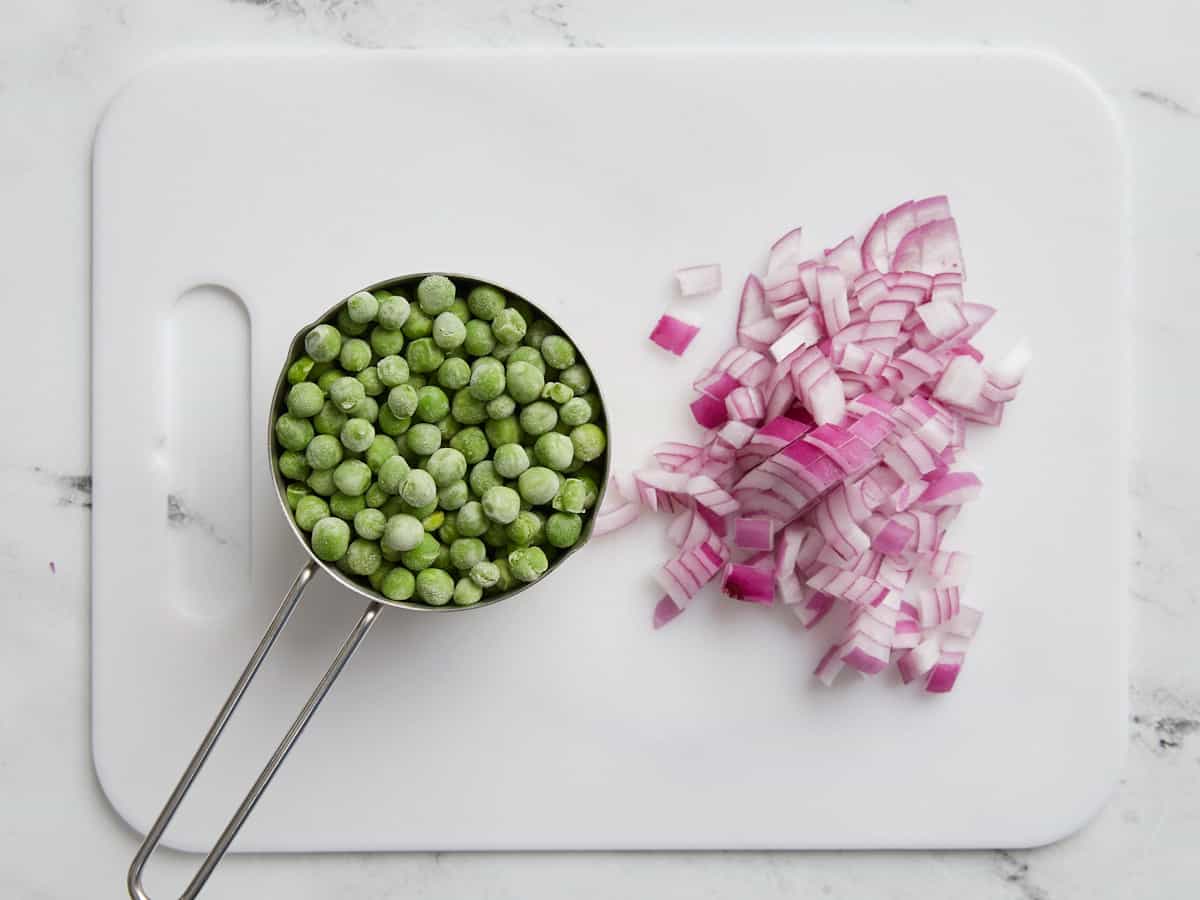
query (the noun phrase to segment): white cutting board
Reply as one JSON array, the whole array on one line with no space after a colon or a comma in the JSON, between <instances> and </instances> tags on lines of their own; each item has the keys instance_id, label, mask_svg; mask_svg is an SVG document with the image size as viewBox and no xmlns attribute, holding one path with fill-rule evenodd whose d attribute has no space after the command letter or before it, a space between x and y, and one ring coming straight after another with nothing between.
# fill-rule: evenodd
<instances>
[{"instance_id":1,"label":"white cutting board","mask_svg":"<svg viewBox=\"0 0 1200 900\"><path fill-rule=\"evenodd\" d=\"M596 541L547 583L507 605L461 617L388 611L345 673L234 846L242 850L1021 846L1050 842L1083 824L1116 782L1124 750L1125 456L1126 190L1123 152L1110 107L1080 72L1045 56L1004 52L596 52L394 53L190 58L148 69L116 98L97 132L94 187L94 760L113 806L139 831L150 824L304 557L275 509L265 443L268 398L292 332L341 296L392 274L441 269L477 273L514 286L561 318L588 354L608 398L616 469L642 465L655 442L689 433L687 384L730 338L737 286L779 233L803 223L819 250L903 199L948 192L963 236L970 298L1001 308L981 342L993 352L1028 333L1037 359L1002 429L970 434L987 490L953 529L953 545L976 555L969 596L987 615L955 693L940 698L900 687L894 675L822 688L808 676L830 636L806 634L788 614L705 595L670 628L651 631L652 572L668 554L660 519ZM168 836L175 847L207 848L361 609L323 576L307 596ZM727 289L684 310L707 327L681 362L658 352L645 337L671 298L671 270L712 260L725 265Z\"/></svg>"}]
</instances>

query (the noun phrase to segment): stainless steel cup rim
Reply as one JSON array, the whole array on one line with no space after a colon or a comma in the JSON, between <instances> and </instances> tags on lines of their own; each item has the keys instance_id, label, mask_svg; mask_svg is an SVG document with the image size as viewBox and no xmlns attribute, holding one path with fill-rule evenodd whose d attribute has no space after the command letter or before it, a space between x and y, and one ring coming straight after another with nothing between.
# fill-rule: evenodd
<instances>
[{"instance_id":1,"label":"stainless steel cup rim","mask_svg":"<svg viewBox=\"0 0 1200 900\"><path fill-rule=\"evenodd\" d=\"M286 496L287 481L278 469L274 425L276 418L285 408L285 398L290 385L287 378L289 366L303 351L304 338L311 329L322 323L331 323L350 296L361 291L372 291L397 287L414 287L422 279L432 274L442 274L456 282L496 287L510 297L521 299L542 316L558 326L558 321L544 309L513 290L492 280L472 275L443 272L423 272L390 277L353 291L299 329L288 344L287 354L273 393L267 424L267 457L280 510L292 534L310 560L341 586L367 600L398 608L427 612L463 611L490 607L545 581L564 567L570 557L585 546L591 538L595 515L589 516L578 542L553 563L549 570L536 582L518 585L509 590L467 606L457 606L452 603L439 607L408 601L396 601L348 577L336 567L317 558L306 536L296 523ZM595 509L602 503L609 479L611 454L611 423L605 414L605 429L610 439L604 455ZM592 376L592 390L599 396L602 410L608 409L594 369L589 366ZM587 362L579 342L560 326L559 331L572 340L581 361Z\"/></svg>"}]
</instances>

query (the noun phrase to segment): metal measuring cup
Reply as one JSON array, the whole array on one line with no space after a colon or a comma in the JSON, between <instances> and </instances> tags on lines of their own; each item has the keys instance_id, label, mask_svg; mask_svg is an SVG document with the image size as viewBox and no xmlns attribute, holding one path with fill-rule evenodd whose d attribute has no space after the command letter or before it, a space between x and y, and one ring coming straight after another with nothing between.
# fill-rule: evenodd
<instances>
[{"instance_id":1,"label":"metal measuring cup","mask_svg":"<svg viewBox=\"0 0 1200 900\"><path fill-rule=\"evenodd\" d=\"M362 616L347 636L333 660L179 899L190 900L198 895L331 687L386 606L429 613L475 610L493 606L533 586L525 583L469 606L431 606L409 601L393 601L315 557L306 535L298 528L286 498L286 483L275 461L274 418L285 409L284 400L289 386L286 373L291 362L303 352L304 336L317 324L332 323L345 298L299 330L290 342L286 362L276 383L267 424L267 445L277 499L289 528L309 558L296 577L230 693L132 861L126 882L132 900L152 900L141 885L144 868L274 643L289 620L310 581L320 569L341 585L369 602ZM416 283L429 274L447 274L460 288L483 284L494 286L510 297L525 299L501 285L470 276L441 273L420 273L383 280L362 290L405 289L407 295L414 296ZM590 539L594 519L589 517L580 538L535 584L542 583ZM598 508L608 482L610 453L606 450L602 458L602 475L594 508ZM602 412L605 406L593 373L593 390L600 396ZM554 320L538 307L529 305L543 317Z\"/></svg>"}]
</instances>

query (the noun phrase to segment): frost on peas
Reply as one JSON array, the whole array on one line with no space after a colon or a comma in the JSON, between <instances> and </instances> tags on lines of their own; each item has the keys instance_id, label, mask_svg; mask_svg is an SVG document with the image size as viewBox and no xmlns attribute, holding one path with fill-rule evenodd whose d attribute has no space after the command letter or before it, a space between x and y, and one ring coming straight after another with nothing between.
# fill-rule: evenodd
<instances>
[{"instance_id":1,"label":"frost on peas","mask_svg":"<svg viewBox=\"0 0 1200 900\"><path fill-rule=\"evenodd\" d=\"M455 300L455 288L451 280L443 275L435 274L423 278L417 286L417 298L418 304L423 312L432 317L448 310Z\"/></svg>"},{"instance_id":2,"label":"frost on peas","mask_svg":"<svg viewBox=\"0 0 1200 900\"><path fill-rule=\"evenodd\" d=\"M525 404L532 403L540 397L545 383L543 373L531 363L510 358L507 370L507 391L516 403Z\"/></svg>"},{"instance_id":3,"label":"frost on peas","mask_svg":"<svg viewBox=\"0 0 1200 900\"><path fill-rule=\"evenodd\" d=\"M442 437L442 443L446 444L461 430L462 426L450 416L447 416L436 423Z\"/></svg>"},{"instance_id":4,"label":"frost on peas","mask_svg":"<svg viewBox=\"0 0 1200 900\"><path fill-rule=\"evenodd\" d=\"M381 541L384 548L393 552L405 552L417 547L421 544L426 535L420 520L410 515L404 514L397 514L388 518Z\"/></svg>"},{"instance_id":5,"label":"frost on peas","mask_svg":"<svg viewBox=\"0 0 1200 900\"><path fill-rule=\"evenodd\" d=\"M405 345L405 332L386 328L381 325L377 325L370 330L369 337L370 349L381 358L387 356L400 354Z\"/></svg>"},{"instance_id":6,"label":"frost on peas","mask_svg":"<svg viewBox=\"0 0 1200 900\"><path fill-rule=\"evenodd\" d=\"M411 425L411 417L398 417L385 403L380 409L377 424L381 432L396 439L405 433ZM397 439L397 446L399 449L399 443Z\"/></svg>"},{"instance_id":7,"label":"frost on peas","mask_svg":"<svg viewBox=\"0 0 1200 900\"><path fill-rule=\"evenodd\" d=\"M345 372L356 373L368 367L371 360L372 349L366 342L359 338L352 338L343 343L339 356L339 363Z\"/></svg>"},{"instance_id":8,"label":"frost on peas","mask_svg":"<svg viewBox=\"0 0 1200 900\"><path fill-rule=\"evenodd\" d=\"M478 563L486 559L486 548L483 542L475 537L465 537L455 540L450 546L450 560L453 567L460 571L468 571Z\"/></svg>"},{"instance_id":9,"label":"frost on peas","mask_svg":"<svg viewBox=\"0 0 1200 900\"><path fill-rule=\"evenodd\" d=\"M537 318L530 324L523 341L526 346L539 350L545 338L555 332L554 325L549 321L543 318Z\"/></svg>"},{"instance_id":10,"label":"frost on peas","mask_svg":"<svg viewBox=\"0 0 1200 900\"><path fill-rule=\"evenodd\" d=\"M437 501L440 507L445 510L451 511L458 510L467 502L470 496L469 488L465 480L459 480L439 488Z\"/></svg>"},{"instance_id":11,"label":"frost on peas","mask_svg":"<svg viewBox=\"0 0 1200 900\"><path fill-rule=\"evenodd\" d=\"M522 409L519 418L520 425L527 434L534 436L539 436L553 430L558 423L558 415L554 406L548 402L539 400L529 404Z\"/></svg>"},{"instance_id":12,"label":"frost on peas","mask_svg":"<svg viewBox=\"0 0 1200 900\"><path fill-rule=\"evenodd\" d=\"M341 348L341 334L333 325L321 324L309 331L305 339L305 349L308 356L316 362L329 362L336 358Z\"/></svg>"},{"instance_id":13,"label":"frost on peas","mask_svg":"<svg viewBox=\"0 0 1200 900\"><path fill-rule=\"evenodd\" d=\"M576 478L568 478L560 485L559 490L552 502L552 506L555 510L568 513L581 514L588 508L588 488L583 480Z\"/></svg>"},{"instance_id":14,"label":"frost on peas","mask_svg":"<svg viewBox=\"0 0 1200 900\"><path fill-rule=\"evenodd\" d=\"M375 509L381 509L388 502L389 496L380 486L377 482L372 484L364 495L365 506Z\"/></svg>"},{"instance_id":15,"label":"frost on peas","mask_svg":"<svg viewBox=\"0 0 1200 900\"><path fill-rule=\"evenodd\" d=\"M320 389L328 395L330 389L333 383L343 377L346 377L346 373L339 368L326 364L322 364L329 366L317 378L316 383Z\"/></svg>"},{"instance_id":16,"label":"frost on peas","mask_svg":"<svg viewBox=\"0 0 1200 900\"><path fill-rule=\"evenodd\" d=\"M443 447L433 452L425 462L424 467L439 488L448 486L463 479L467 471L467 461L461 452L451 447Z\"/></svg>"},{"instance_id":17,"label":"frost on peas","mask_svg":"<svg viewBox=\"0 0 1200 900\"><path fill-rule=\"evenodd\" d=\"M322 519L330 516L329 505L320 497L311 494L300 499L295 511L295 519L297 524L302 530L307 532L312 531L315 525Z\"/></svg>"},{"instance_id":18,"label":"frost on peas","mask_svg":"<svg viewBox=\"0 0 1200 900\"><path fill-rule=\"evenodd\" d=\"M352 573L361 576L368 576L378 569L382 562L382 557L379 545L376 542L359 538L351 542L347 549L346 556L347 566Z\"/></svg>"},{"instance_id":19,"label":"frost on peas","mask_svg":"<svg viewBox=\"0 0 1200 900\"><path fill-rule=\"evenodd\" d=\"M279 470L284 477L293 480L302 481L308 477L311 471L304 454L298 451L286 450L280 456L278 462Z\"/></svg>"},{"instance_id":20,"label":"frost on peas","mask_svg":"<svg viewBox=\"0 0 1200 900\"><path fill-rule=\"evenodd\" d=\"M349 417L362 419L370 423L374 423L378 417L379 409L379 405L372 397L364 396L348 413Z\"/></svg>"},{"instance_id":21,"label":"frost on peas","mask_svg":"<svg viewBox=\"0 0 1200 900\"><path fill-rule=\"evenodd\" d=\"M331 562L341 559L345 554L349 545L350 537L350 526L344 521L334 517L325 517L315 523L312 530L312 547L315 555L322 561Z\"/></svg>"},{"instance_id":22,"label":"frost on peas","mask_svg":"<svg viewBox=\"0 0 1200 900\"><path fill-rule=\"evenodd\" d=\"M401 563L411 571L418 572L432 566L440 554L442 547L433 536L422 529L423 535L417 545L401 554Z\"/></svg>"},{"instance_id":23,"label":"frost on peas","mask_svg":"<svg viewBox=\"0 0 1200 900\"><path fill-rule=\"evenodd\" d=\"M445 571L439 568L427 568L417 573L416 579L416 596L421 600L431 606L442 606L447 604L453 596L455 587L453 578Z\"/></svg>"},{"instance_id":24,"label":"frost on peas","mask_svg":"<svg viewBox=\"0 0 1200 900\"><path fill-rule=\"evenodd\" d=\"M506 298L501 291L489 285L478 285L469 292L467 299L467 303L471 313L481 320L490 321L506 306Z\"/></svg>"},{"instance_id":25,"label":"frost on peas","mask_svg":"<svg viewBox=\"0 0 1200 900\"><path fill-rule=\"evenodd\" d=\"M367 324L360 324L351 319L347 310L343 307L336 315L335 324L337 328L343 337L356 337L365 333L370 326Z\"/></svg>"},{"instance_id":26,"label":"frost on peas","mask_svg":"<svg viewBox=\"0 0 1200 900\"><path fill-rule=\"evenodd\" d=\"M463 358L447 358L437 370L437 383L446 390L456 391L467 386L470 380L471 372L470 364Z\"/></svg>"},{"instance_id":27,"label":"frost on peas","mask_svg":"<svg viewBox=\"0 0 1200 900\"><path fill-rule=\"evenodd\" d=\"M566 337L552 334L545 337L540 346L541 353L547 365L555 369L566 369L574 365L576 361L576 352L572 343Z\"/></svg>"},{"instance_id":28,"label":"frost on peas","mask_svg":"<svg viewBox=\"0 0 1200 900\"><path fill-rule=\"evenodd\" d=\"M389 355L380 359L375 368L381 382L385 387L390 388L408 382L410 375L410 370L407 362L401 355Z\"/></svg>"},{"instance_id":29,"label":"frost on peas","mask_svg":"<svg viewBox=\"0 0 1200 900\"><path fill-rule=\"evenodd\" d=\"M546 522L545 531L546 540L551 546L561 549L565 549L574 545L579 539L582 529L582 520L578 514L559 512L554 512Z\"/></svg>"},{"instance_id":30,"label":"frost on peas","mask_svg":"<svg viewBox=\"0 0 1200 900\"><path fill-rule=\"evenodd\" d=\"M455 527L461 537L476 537L482 535L487 529L489 524L481 504L477 501L470 500L458 510L454 521Z\"/></svg>"},{"instance_id":31,"label":"frost on peas","mask_svg":"<svg viewBox=\"0 0 1200 900\"><path fill-rule=\"evenodd\" d=\"M383 579L380 590L383 595L393 601L405 601L412 597L415 589L415 579L412 573L403 567L393 567Z\"/></svg>"},{"instance_id":32,"label":"frost on peas","mask_svg":"<svg viewBox=\"0 0 1200 900\"><path fill-rule=\"evenodd\" d=\"M307 379L315 364L313 360L307 356L301 356L290 365L287 372L287 380L290 385L294 385L304 381Z\"/></svg>"},{"instance_id":33,"label":"frost on peas","mask_svg":"<svg viewBox=\"0 0 1200 900\"><path fill-rule=\"evenodd\" d=\"M472 396L485 403L501 395L505 390L506 382L504 365L498 360L492 357L483 357L476 360L472 367L471 377L468 389Z\"/></svg>"},{"instance_id":34,"label":"frost on peas","mask_svg":"<svg viewBox=\"0 0 1200 900\"><path fill-rule=\"evenodd\" d=\"M416 340L410 343L406 351L406 357L411 373L423 375L434 372L441 366L445 358L443 352L431 338L425 337Z\"/></svg>"},{"instance_id":35,"label":"frost on peas","mask_svg":"<svg viewBox=\"0 0 1200 900\"><path fill-rule=\"evenodd\" d=\"M360 496L365 493L371 481L371 473L368 465L360 460L345 460L334 469L334 483L339 492L352 496Z\"/></svg>"},{"instance_id":36,"label":"frost on peas","mask_svg":"<svg viewBox=\"0 0 1200 900\"><path fill-rule=\"evenodd\" d=\"M506 444L520 444L525 436L516 417L511 416L506 418L489 420L483 428L488 442L494 449Z\"/></svg>"},{"instance_id":37,"label":"frost on peas","mask_svg":"<svg viewBox=\"0 0 1200 900\"><path fill-rule=\"evenodd\" d=\"M575 455L586 463L599 458L603 453L606 446L606 438L604 432L597 426L593 424L585 424L572 429L570 439L574 447Z\"/></svg>"},{"instance_id":38,"label":"frost on peas","mask_svg":"<svg viewBox=\"0 0 1200 900\"><path fill-rule=\"evenodd\" d=\"M564 369L559 375L559 380L571 388L575 395L581 395L590 390L592 383L591 373L586 366L579 362Z\"/></svg>"},{"instance_id":39,"label":"frost on peas","mask_svg":"<svg viewBox=\"0 0 1200 900\"><path fill-rule=\"evenodd\" d=\"M496 345L490 325L486 322L479 319L472 319L465 324L465 334L462 346L469 356L479 357L486 356L492 353Z\"/></svg>"},{"instance_id":40,"label":"frost on peas","mask_svg":"<svg viewBox=\"0 0 1200 900\"><path fill-rule=\"evenodd\" d=\"M506 364L510 366L514 363L519 362L526 363L533 366L544 376L546 372L546 366L540 352L536 348L523 345L515 348L507 359Z\"/></svg>"},{"instance_id":41,"label":"frost on peas","mask_svg":"<svg viewBox=\"0 0 1200 900\"><path fill-rule=\"evenodd\" d=\"M409 340L415 340L427 337L431 334L433 319L422 311L419 306L411 306L410 315L401 330L405 338Z\"/></svg>"},{"instance_id":42,"label":"frost on peas","mask_svg":"<svg viewBox=\"0 0 1200 900\"><path fill-rule=\"evenodd\" d=\"M493 319L491 324L494 337L499 344L517 345L526 334L526 321L514 307L510 306L499 311Z\"/></svg>"},{"instance_id":43,"label":"frost on peas","mask_svg":"<svg viewBox=\"0 0 1200 900\"><path fill-rule=\"evenodd\" d=\"M529 457L524 447L516 443L506 443L496 448L492 462L496 474L506 479L514 479L521 475L530 465Z\"/></svg>"},{"instance_id":44,"label":"frost on peas","mask_svg":"<svg viewBox=\"0 0 1200 900\"><path fill-rule=\"evenodd\" d=\"M339 409L346 412L351 410L366 397L364 386L356 379L349 376L340 376L332 383L329 390L329 396L332 403Z\"/></svg>"},{"instance_id":45,"label":"frost on peas","mask_svg":"<svg viewBox=\"0 0 1200 900\"><path fill-rule=\"evenodd\" d=\"M483 560L472 567L469 573L469 578L481 588L489 588L495 586L499 580L500 574L496 564L487 560Z\"/></svg>"},{"instance_id":46,"label":"frost on peas","mask_svg":"<svg viewBox=\"0 0 1200 900\"><path fill-rule=\"evenodd\" d=\"M349 317L352 321L361 324L367 323L375 319L379 310L379 300L372 294L366 291L362 291L353 295L347 300L346 308Z\"/></svg>"},{"instance_id":47,"label":"frost on peas","mask_svg":"<svg viewBox=\"0 0 1200 900\"><path fill-rule=\"evenodd\" d=\"M507 559L502 557L495 560L493 564L495 565L497 572L497 580L494 586L494 589L501 592L510 590L516 583L512 575Z\"/></svg>"},{"instance_id":48,"label":"frost on peas","mask_svg":"<svg viewBox=\"0 0 1200 900\"><path fill-rule=\"evenodd\" d=\"M544 519L538 514L530 510L522 510L517 516L506 528L506 536L513 545L520 546L526 546L541 543L544 537Z\"/></svg>"},{"instance_id":49,"label":"frost on peas","mask_svg":"<svg viewBox=\"0 0 1200 900\"><path fill-rule=\"evenodd\" d=\"M558 412L560 423L570 428L590 422L592 416L592 407L584 397L574 397L562 405Z\"/></svg>"},{"instance_id":50,"label":"frost on peas","mask_svg":"<svg viewBox=\"0 0 1200 900\"><path fill-rule=\"evenodd\" d=\"M340 433L340 441L346 449L352 452L364 452L370 448L375 439L375 431L372 425L368 420L360 418L352 418L347 420Z\"/></svg>"},{"instance_id":51,"label":"frost on peas","mask_svg":"<svg viewBox=\"0 0 1200 900\"><path fill-rule=\"evenodd\" d=\"M401 330L408 320L410 315L410 304L406 298L398 296L390 296L385 299L381 299L377 316L379 324L386 329L396 331Z\"/></svg>"},{"instance_id":52,"label":"frost on peas","mask_svg":"<svg viewBox=\"0 0 1200 900\"><path fill-rule=\"evenodd\" d=\"M480 601L483 595L483 589L468 577L461 577L455 584L453 595L453 603L458 606L467 606L472 605Z\"/></svg>"},{"instance_id":53,"label":"frost on peas","mask_svg":"<svg viewBox=\"0 0 1200 900\"><path fill-rule=\"evenodd\" d=\"M516 580L528 583L535 581L546 572L549 564L546 555L540 547L533 546L514 550L508 556L508 562L512 575Z\"/></svg>"},{"instance_id":54,"label":"frost on peas","mask_svg":"<svg viewBox=\"0 0 1200 900\"><path fill-rule=\"evenodd\" d=\"M459 423L463 425L478 425L488 421L485 402L474 397L468 387L457 391L453 398L451 408L451 416Z\"/></svg>"},{"instance_id":55,"label":"frost on peas","mask_svg":"<svg viewBox=\"0 0 1200 900\"><path fill-rule=\"evenodd\" d=\"M344 455L342 446L338 438L331 435L317 435L309 443L306 449L306 461L313 470L330 470L340 463Z\"/></svg>"},{"instance_id":56,"label":"frost on peas","mask_svg":"<svg viewBox=\"0 0 1200 900\"><path fill-rule=\"evenodd\" d=\"M452 311L448 310L438 315L434 321L431 334L433 340L437 346L443 350L451 350L460 346L464 343L466 335L466 327L464 321Z\"/></svg>"},{"instance_id":57,"label":"frost on peas","mask_svg":"<svg viewBox=\"0 0 1200 900\"><path fill-rule=\"evenodd\" d=\"M335 493L335 489L333 481L333 473L332 469L326 469L322 470L314 470L305 482L311 490L316 494L322 497L330 497Z\"/></svg>"},{"instance_id":58,"label":"frost on peas","mask_svg":"<svg viewBox=\"0 0 1200 900\"><path fill-rule=\"evenodd\" d=\"M377 397L383 393L386 389L379 377L377 367L373 366L370 366L357 373L355 377L363 385L365 393L369 397Z\"/></svg>"},{"instance_id":59,"label":"frost on peas","mask_svg":"<svg viewBox=\"0 0 1200 900\"><path fill-rule=\"evenodd\" d=\"M508 546L508 540L506 528L504 524L496 522L490 522L488 528L484 533L482 538L486 545L494 549L504 551Z\"/></svg>"},{"instance_id":60,"label":"frost on peas","mask_svg":"<svg viewBox=\"0 0 1200 900\"><path fill-rule=\"evenodd\" d=\"M389 458L382 463L377 473L377 482L380 488L390 495L398 495L403 482L409 473L411 467L401 455L396 455Z\"/></svg>"},{"instance_id":61,"label":"frost on peas","mask_svg":"<svg viewBox=\"0 0 1200 900\"><path fill-rule=\"evenodd\" d=\"M289 390L286 397L286 405L290 414L298 418L310 418L320 411L324 403L324 394L316 384L309 382L301 382L292 386Z\"/></svg>"},{"instance_id":62,"label":"frost on peas","mask_svg":"<svg viewBox=\"0 0 1200 900\"><path fill-rule=\"evenodd\" d=\"M475 496L480 497L490 488L501 484L502 480L496 472L492 460L484 460L472 466L468 479L470 489Z\"/></svg>"},{"instance_id":63,"label":"frost on peas","mask_svg":"<svg viewBox=\"0 0 1200 900\"><path fill-rule=\"evenodd\" d=\"M380 510L372 508L364 508L355 515L353 522L355 532L363 539L377 541L383 536L385 530L387 518Z\"/></svg>"},{"instance_id":64,"label":"frost on peas","mask_svg":"<svg viewBox=\"0 0 1200 900\"><path fill-rule=\"evenodd\" d=\"M535 466L526 470L518 479L518 490L520 494L520 498L535 506L548 503L557 495L559 488L559 478L552 470L539 466Z\"/></svg>"},{"instance_id":65,"label":"frost on peas","mask_svg":"<svg viewBox=\"0 0 1200 900\"><path fill-rule=\"evenodd\" d=\"M289 507L294 513L299 504L300 500L307 496L312 495L307 486L301 483L289 483L285 490L286 499Z\"/></svg>"},{"instance_id":66,"label":"frost on peas","mask_svg":"<svg viewBox=\"0 0 1200 900\"><path fill-rule=\"evenodd\" d=\"M574 459L574 449L572 440L567 436L554 432L541 435L534 444L534 454L540 464L555 471L561 471L570 466Z\"/></svg>"},{"instance_id":67,"label":"frost on peas","mask_svg":"<svg viewBox=\"0 0 1200 900\"><path fill-rule=\"evenodd\" d=\"M543 386L542 398L550 401L560 406L566 403L573 398L574 394L571 388L560 382L548 382Z\"/></svg>"},{"instance_id":68,"label":"frost on peas","mask_svg":"<svg viewBox=\"0 0 1200 900\"><path fill-rule=\"evenodd\" d=\"M426 385L417 391L418 400L416 409L413 414L414 418L421 422L432 423L437 423L449 414L450 404L445 392L439 387L432 385Z\"/></svg>"},{"instance_id":69,"label":"frost on peas","mask_svg":"<svg viewBox=\"0 0 1200 900\"><path fill-rule=\"evenodd\" d=\"M501 395L487 402L486 407L487 413L490 419L501 419L513 416L516 410L516 402L509 394L502 394Z\"/></svg>"},{"instance_id":70,"label":"frost on peas","mask_svg":"<svg viewBox=\"0 0 1200 900\"><path fill-rule=\"evenodd\" d=\"M307 419L295 417L290 414L283 414L276 420L275 431L276 438L281 446L287 450L300 451L305 449L313 438L314 426Z\"/></svg>"},{"instance_id":71,"label":"frost on peas","mask_svg":"<svg viewBox=\"0 0 1200 900\"><path fill-rule=\"evenodd\" d=\"M391 437L385 434L380 434L375 436L366 451L365 460L373 473L377 473L385 461L398 454L396 443Z\"/></svg>"},{"instance_id":72,"label":"frost on peas","mask_svg":"<svg viewBox=\"0 0 1200 900\"><path fill-rule=\"evenodd\" d=\"M422 469L412 469L401 483L399 495L404 502L412 507L421 507L436 501L437 487L431 475Z\"/></svg>"},{"instance_id":73,"label":"frost on peas","mask_svg":"<svg viewBox=\"0 0 1200 900\"><path fill-rule=\"evenodd\" d=\"M367 577L368 582L375 591L382 593L383 580L386 576L395 566L384 557L383 560L378 568Z\"/></svg>"},{"instance_id":74,"label":"frost on peas","mask_svg":"<svg viewBox=\"0 0 1200 900\"><path fill-rule=\"evenodd\" d=\"M481 498L481 503L485 514L489 520L502 525L506 525L514 520L520 511L520 497L517 492L510 488L500 485L496 485L486 489Z\"/></svg>"},{"instance_id":75,"label":"frost on peas","mask_svg":"<svg viewBox=\"0 0 1200 900\"><path fill-rule=\"evenodd\" d=\"M439 429L435 424L421 423L411 426L405 434L408 448L418 456L429 456L441 446L442 436Z\"/></svg>"},{"instance_id":76,"label":"frost on peas","mask_svg":"<svg viewBox=\"0 0 1200 900\"><path fill-rule=\"evenodd\" d=\"M398 418L408 418L413 416L417 408L419 400L418 390L410 384L404 383L394 387L389 391L386 403L390 411Z\"/></svg>"},{"instance_id":77,"label":"frost on peas","mask_svg":"<svg viewBox=\"0 0 1200 900\"><path fill-rule=\"evenodd\" d=\"M469 465L473 465L487 457L489 450L488 441L482 429L473 426L461 429L450 441L449 445L461 452Z\"/></svg>"}]
</instances>

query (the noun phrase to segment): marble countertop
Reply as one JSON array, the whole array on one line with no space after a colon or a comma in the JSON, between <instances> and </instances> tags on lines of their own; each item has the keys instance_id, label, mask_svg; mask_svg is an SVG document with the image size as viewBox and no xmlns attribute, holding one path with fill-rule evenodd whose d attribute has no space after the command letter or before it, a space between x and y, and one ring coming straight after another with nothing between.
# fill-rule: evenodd
<instances>
[{"instance_id":1,"label":"marble countertop","mask_svg":"<svg viewBox=\"0 0 1200 900\"><path fill-rule=\"evenodd\" d=\"M1083 831L1053 846L1030 851L886 853L396 854L229 857L207 892L222 897L463 898L614 897L1007 897L1030 900L1193 896L1200 879L1200 778L1200 669L1191 635L1200 624L1200 576L1186 565L1186 548L1200 538L1200 484L1189 477L1199 424L1180 411L1187 397L1180 379L1200 330L1195 284L1200 280L1200 178L1200 57L1194 51L1200 8L1183 0L1013 0L1006 4L958 0L868 0L850 12L845 4L771 0L443 0L99 0L14 0L0 7L0 234L6 251L0 273L6 367L16 387L0 392L0 420L6 423L0 466L0 775L0 896L28 898L118 897L138 839L109 808L91 771L89 718L90 148L93 129L109 97L129 75L159 55L186 48L350 46L360 48L803 44L1020 46L1052 50L1084 67L1109 96L1125 122L1131 148L1136 276L1133 328L1137 404L1131 492L1134 498L1130 754L1119 788L1104 811ZM167 852L152 868L148 884L180 886L195 859Z\"/></svg>"}]
</instances>

